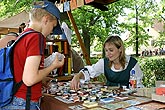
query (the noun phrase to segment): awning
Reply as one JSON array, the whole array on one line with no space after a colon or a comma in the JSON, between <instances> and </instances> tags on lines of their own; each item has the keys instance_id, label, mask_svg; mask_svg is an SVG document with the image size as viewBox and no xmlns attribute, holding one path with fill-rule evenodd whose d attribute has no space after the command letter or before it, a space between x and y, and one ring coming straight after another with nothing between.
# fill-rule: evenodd
<instances>
[{"instance_id":1,"label":"awning","mask_svg":"<svg viewBox=\"0 0 165 110\"><path fill-rule=\"evenodd\" d=\"M25 11L22 12L16 15L9 18L3 19L5 20L0 21L0 34L7 34L9 32L14 32L18 33L20 24L25 23L27 23L29 20L29 14Z\"/></svg>"}]
</instances>

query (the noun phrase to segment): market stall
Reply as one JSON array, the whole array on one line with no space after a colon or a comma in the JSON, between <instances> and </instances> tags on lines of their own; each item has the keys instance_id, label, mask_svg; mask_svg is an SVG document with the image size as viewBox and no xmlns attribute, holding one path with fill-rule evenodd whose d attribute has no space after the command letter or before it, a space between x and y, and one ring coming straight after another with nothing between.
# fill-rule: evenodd
<instances>
[{"instance_id":1,"label":"market stall","mask_svg":"<svg viewBox=\"0 0 165 110\"><path fill-rule=\"evenodd\" d=\"M153 91L156 89L152 88L146 88L140 89L133 91L129 89L127 90L121 90L121 88L116 88L110 89L106 86L95 85L91 86L88 85L89 83L87 85L89 86L83 87L77 91L73 91L69 89L68 82L66 82L61 85L60 82L56 82L52 89L50 86L48 90L44 88L43 91L43 95L41 103L41 110L92 110L124 110L126 107L128 110L132 110L136 109L141 110L146 109L148 110L165 109L165 105L163 102L152 99L152 93L156 93ZM72 10L78 8L73 8L74 4L71 4L71 10L70 9L67 13L70 21L71 22L76 34L80 44L82 51L85 56L87 64L91 64L89 58L86 53L85 48L84 46L73 16L72 15L71 11ZM100 6L103 6L101 9L103 9L104 6L105 5L112 3L112 1L110 2L98 0L84 0L87 1L91 1L88 3L86 2L81 6L86 5L91 5L97 8L97 7L100 2ZM77 0L71 0L70 4L71 3ZM138 94L134 94L135 91Z\"/></svg>"}]
</instances>

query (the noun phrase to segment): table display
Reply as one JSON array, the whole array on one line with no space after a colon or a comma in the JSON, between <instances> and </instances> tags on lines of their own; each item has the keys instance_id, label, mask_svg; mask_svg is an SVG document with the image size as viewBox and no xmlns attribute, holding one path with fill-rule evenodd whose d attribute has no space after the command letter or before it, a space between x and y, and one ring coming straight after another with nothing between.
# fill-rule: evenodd
<instances>
[{"instance_id":1,"label":"table display","mask_svg":"<svg viewBox=\"0 0 165 110\"><path fill-rule=\"evenodd\" d=\"M122 96L122 93L119 87L110 87L104 86L101 84L96 84L90 83L82 85L80 89L76 91L74 90L70 90L70 83L68 82L59 82L54 81L50 82L48 87L46 88L44 88L43 93L45 93L49 94L62 101L66 103L70 103L86 101L94 102L95 101L100 101L100 103L107 103L111 101L117 100L121 100L123 98L128 98ZM116 98L116 99L114 98L115 96Z\"/></svg>"},{"instance_id":2,"label":"table display","mask_svg":"<svg viewBox=\"0 0 165 110\"><path fill-rule=\"evenodd\" d=\"M152 101L151 98L143 97L132 96L131 93L135 92L134 91L128 89L124 90L118 87L111 87L105 86L99 83L88 83L80 86L82 87L77 91L71 90L70 89L69 84L71 83L67 82L51 82L46 90L43 91L44 95L43 99L42 100L41 109L44 110L70 110L132 110L130 109L134 110L130 107L134 107L135 110L143 110L143 108L148 107L149 107L149 104L147 103L159 103L160 106L155 106L155 107L154 109L149 109L150 110L155 110L156 107L156 109L158 110L162 108L165 108L165 104L158 102ZM144 109L144 110L148 110L148 109ZM152 104L153 106L155 105L153 104Z\"/></svg>"}]
</instances>

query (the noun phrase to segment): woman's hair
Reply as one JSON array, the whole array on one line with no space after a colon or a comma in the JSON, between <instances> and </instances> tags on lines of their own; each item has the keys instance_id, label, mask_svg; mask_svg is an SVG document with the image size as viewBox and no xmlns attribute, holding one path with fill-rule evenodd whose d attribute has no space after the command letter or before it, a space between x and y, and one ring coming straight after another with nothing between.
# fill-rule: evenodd
<instances>
[{"instance_id":1,"label":"woman's hair","mask_svg":"<svg viewBox=\"0 0 165 110\"><path fill-rule=\"evenodd\" d=\"M125 50L124 45L122 39L118 36L111 36L109 37L105 40L105 41L103 45L103 52L104 50L106 42L107 43L115 45L118 49L120 48L121 49L121 53L119 57L119 60L123 68L125 68L126 59L125 58ZM112 66L112 62L110 60L110 68Z\"/></svg>"},{"instance_id":2,"label":"woman's hair","mask_svg":"<svg viewBox=\"0 0 165 110\"><path fill-rule=\"evenodd\" d=\"M41 21L41 18L44 16L49 15L50 16L50 20L54 20L57 18L43 8L33 8L30 12L30 16L29 14L30 17L30 21L35 21L33 20L37 21ZM44 5L44 1L38 1L33 3L35 4L33 5L38 5L43 6Z\"/></svg>"}]
</instances>

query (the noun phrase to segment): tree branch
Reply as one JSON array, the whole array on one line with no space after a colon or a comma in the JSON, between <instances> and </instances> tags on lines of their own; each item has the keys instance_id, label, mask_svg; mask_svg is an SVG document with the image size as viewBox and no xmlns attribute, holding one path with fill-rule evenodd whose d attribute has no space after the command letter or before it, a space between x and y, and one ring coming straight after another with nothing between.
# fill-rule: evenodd
<instances>
[{"instance_id":1,"label":"tree branch","mask_svg":"<svg viewBox=\"0 0 165 110\"><path fill-rule=\"evenodd\" d=\"M89 24L89 26L90 26L94 25L101 16L96 16L98 17L94 18L91 17Z\"/></svg>"}]
</instances>

